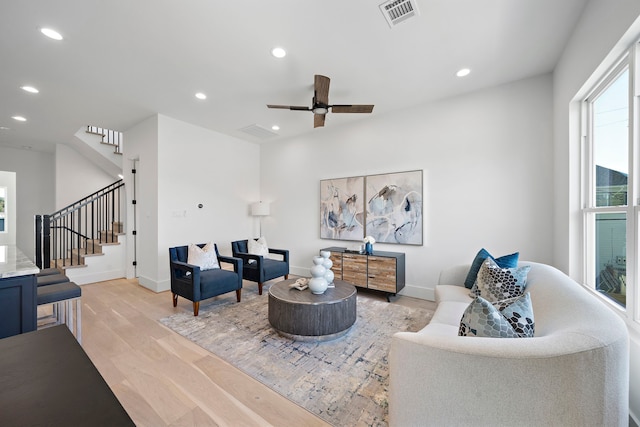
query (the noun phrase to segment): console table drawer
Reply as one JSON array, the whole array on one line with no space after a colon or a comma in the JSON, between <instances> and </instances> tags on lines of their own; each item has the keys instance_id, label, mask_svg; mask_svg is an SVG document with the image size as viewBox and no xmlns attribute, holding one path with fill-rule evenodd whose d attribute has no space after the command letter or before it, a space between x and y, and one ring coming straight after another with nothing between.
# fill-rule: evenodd
<instances>
[{"instance_id":1,"label":"console table drawer","mask_svg":"<svg viewBox=\"0 0 640 427\"><path fill-rule=\"evenodd\" d=\"M342 257L342 272L343 280L345 281L361 287L367 287L367 255L348 254L344 253Z\"/></svg>"},{"instance_id":2,"label":"console table drawer","mask_svg":"<svg viewBox=\"0 0 640 427\"><path fill-rule=\"evenodd\" d=\"M330 257L333 264L331 269L334 273L334 279L343 280L343 271L342 252L333 252L332 250Z\"/></svg>"},{"instance_id":3,"label":"console table drawer","mask_svg":"<svg viewBox=\"0 0 640 427\"><path fill-rule=\"evenodd\" d=\"M368 259L368 288L395 293L396 291L396 259L383 257L369 256Z\"/></svg>"}]
</instances>

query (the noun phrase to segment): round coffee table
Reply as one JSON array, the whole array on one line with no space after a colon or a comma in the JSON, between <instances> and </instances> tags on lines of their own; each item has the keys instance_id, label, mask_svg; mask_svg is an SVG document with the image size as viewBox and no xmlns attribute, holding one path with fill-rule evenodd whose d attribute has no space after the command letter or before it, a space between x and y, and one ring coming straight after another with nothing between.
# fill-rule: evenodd
<instances>
[{"instance_id":1,"label":"round coffee table","mask_svg":"<svg viewBox=\"0 0 640 427\"><path fill-rule=\"evenodd\" d=\"M312 294L308 288L302 291L288 286L295 283L295 279L288 279L277 283L271 286L268 293L268 318L270 323L279 334L289 338L301 341L324 341L334 339L346 334L356 319L356 288L349 283L339 280L334 281L335 287L329 288L322 294L318 295Z\"/></svg>"}]
</instances>

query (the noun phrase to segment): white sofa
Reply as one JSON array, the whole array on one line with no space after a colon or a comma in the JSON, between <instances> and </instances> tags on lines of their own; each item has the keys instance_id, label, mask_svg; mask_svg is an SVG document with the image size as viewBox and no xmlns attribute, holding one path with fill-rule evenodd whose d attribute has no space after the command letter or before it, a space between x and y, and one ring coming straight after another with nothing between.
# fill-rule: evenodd
<instances>
[{"instance_id":1,"label":"white sofa","mask_svg":"<svg viewBox=\"0 0 640 427\"><path fill-rule=\"evenodd\" d=\"M460 266L443 271L435 291L437 308L430 323L418 332L399 332L393 336L389 359L390 378L389 401L389 418L391 427L436 426L628 426L629 368L628 331L622 319L595 296L557 269L543 264L522 262L518 265L531 265L526 289L531 295L535 325L535 336L531 338L487 338L458 336L459 323L464 310L472 300L463 283L470 266Z\"/></svg>"}]
</instances>

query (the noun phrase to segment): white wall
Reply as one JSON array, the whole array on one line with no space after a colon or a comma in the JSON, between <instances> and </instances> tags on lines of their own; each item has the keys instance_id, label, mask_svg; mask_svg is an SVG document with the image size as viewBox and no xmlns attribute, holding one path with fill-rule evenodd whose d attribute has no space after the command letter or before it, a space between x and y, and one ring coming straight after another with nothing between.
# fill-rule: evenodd
<instances>
[{"instance_id":1,"label":"white wall","mask_svg":"<svg viewBox=\"0 0 640 427\"><path fill-rule=\"evenodd\" d=\"M271 215L263 220L263 230L271 246L291 249L292 270L303 273L311 266L311 258L320 248L333 245L346 246L355 243L319 239L319 180L324 179L420 169L424 171L424 246L376 244L375 249L406 252L407 288L401 293L426 298L433 298L433 289L442 266L469 263L482 246L498 256L520 250L522 259L549 263L552 259L552 124L551 117L552 94L551 75L546 75L377 117L373 115L348 127L339 127L339 117L329 115L326 126L306 136L262 145L262 200L271 202Z\"/></svg>"},{"instance_id":2,"label":"white wall","mask_svg":"<svg viewBox=\"0 0 640 427\"><path fill-rule=\"evenodd\" d=\"M34 215L39 214L48 214L53 212L55 207L55 179L53 154L5 147L0 147L0 170L16 172L16 191L17 195L16 212L17 221L16 230L16 245L25 255L34 260L34 246L35 242L34 227Z\"/></svg>"},{"instance_id":3,"label":"white wall","mask_svg":"<svg viewBox=\"0 0 640 427\"><path fill-rule=\"evenodd\" d=\"M156 291L169 290L168 247L205 242L214 241L222 254L231 254L230 241L248 238L252 233L253 218L249 216L249 203L260 199L260 149L258 145L185 123L165 116L160 115L151 118L125 133L125 159L139 157L137 180L138 240L138 276L141 284Z\"/></svg>"},{"instance_id":4,"label":"white wall","mask_svg":"<svg viewBox=\"0 0 640 427\"><path fill-rule=\"evenodd\" d=\"M118 180L118 177L109 175L77 151L65 144L56 144L55 161L56 210L61 209L73 203Z\"/></svg>"},{"instance_id":5,"label":"white wall","mask_svg":"<svg viewBox=\"0 0 640 427\"><path fill-rule=\"evenodd\" d=\"M555 174L554 223L554 260L556 265L578 281L582 281L581 251L583 246L581 236L580 193L580 162L579 101L586 91L635 39L640 38L640 2L632 0L590 0L554 72L554 170ZM631 327L630 378L630 412L637 422L640 415L640 335L635 327Z\"/></svg>"},{"instance_id":6,"label":"white wall","mask_svg":"<svg viewBox=\"0 0 640 427\"><path fill-rule=\"evenodd\" d=\"M132 277L131 265L134 259L133 253L135 249L137 265L135 271L141 285L156 290L158 279L158 259L157 255L158 239L158 194L159 190L158 181L158 116L153 116L124 132L124 138L127 142L124 147L124 162L132 165L123 168L128 205L126 226L127 236L127 277ZM134 207L131 202L134 198L134 177L131 171L133 166L132 159L136 159L135 190L136 205ZM133 235L134 229L137 234ZM136 217L134 222L134 211Z\"/></svg>"}]
</instances>

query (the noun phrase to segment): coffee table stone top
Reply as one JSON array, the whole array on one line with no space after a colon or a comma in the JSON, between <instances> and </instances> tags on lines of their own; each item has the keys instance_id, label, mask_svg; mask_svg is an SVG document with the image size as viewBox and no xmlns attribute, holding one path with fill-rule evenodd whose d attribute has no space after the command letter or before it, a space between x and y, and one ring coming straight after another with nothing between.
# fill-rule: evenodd
<instances>
[{"instance_id":1,"label":"coffee table stone top","mask_svg":"<svg viewBox=\"0 0 640 427\"><path fill-rule=\"evenodd\" d=\"M329 288L321 295L312 294L308 288L302 291L289 287L295 282L295 278L276 283L269 288L269 323L282 335L296 340L313 341L323 341L337 338L347 333L356 320L356 298L357 292L354 286L346 282L338 280L334 281L335 287Z\"/></svg>"}]
</instances>

